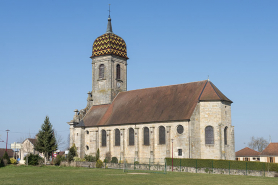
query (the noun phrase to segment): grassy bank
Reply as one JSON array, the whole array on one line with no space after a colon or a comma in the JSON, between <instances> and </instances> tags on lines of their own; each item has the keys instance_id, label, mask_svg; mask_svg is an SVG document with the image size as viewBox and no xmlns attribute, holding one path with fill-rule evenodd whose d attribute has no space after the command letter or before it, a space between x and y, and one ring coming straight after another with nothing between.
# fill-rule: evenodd
<instances>
[{"instance_id":1,"label":"grassy bank","mask_svg":"<svg viewBox=\"0 0 278 185\"><path fill-rule=\"evenodd\" d=\"M214 174L200 174L177 172L169 172L166 174L156 174L152 173L146 174L137 174L125 173L121 170L101 169L76 168L72 167L66 167L46 166L42 167L26 166L8 166L6 167L0 168L0 184L130 184L192 184L196 185L201 184L225 185L232 184L253 184L251 185L261 184L268 185L273 184L278 184L278 178L257 177L243 176L216 175Z\"/></svg>"}]
</instances>

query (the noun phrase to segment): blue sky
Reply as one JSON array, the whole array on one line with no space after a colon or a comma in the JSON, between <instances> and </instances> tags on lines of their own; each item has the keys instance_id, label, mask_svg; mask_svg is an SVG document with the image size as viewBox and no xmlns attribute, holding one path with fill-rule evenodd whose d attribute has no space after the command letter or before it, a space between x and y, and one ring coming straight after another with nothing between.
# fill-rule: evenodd
<instances>
[{"instance_id":1,"label":"blue sky","mask_svg":"<svg viewBox=\"0 0 278 185\"><path fill-rule=\"evenodd\" d=\"M37 133L47 114L56 131L66 140L69 133L69 127L66 122L72 120L74 109L83 109L86 105L87 92L91 90L91 60L92 44L97 37L105 33L106 29L108 13L108 4L111 3L111 13L113 32L123 38L127 44L128 58L128 90L184 83L203 80L209 78L232 102L232 123L235 127L235 133L236 151L246 146L252 136L263 137L268 140L270 135L273 142L278 142L277 125L276 117L278 101L276 97L278 93L277 82L278 35L277 12L278 1L272 0L258 1L254 0L236 1L208 0L190 1L127 1L108 0L96 1L61 1L1 0L0 5L0 72L0 139L6 141L6 129L11 130L9 134L9 144L18 141L24 137L33 136ZM6 143L0 142L0 148L4 148Z\"/></svg>"}]
</instances>

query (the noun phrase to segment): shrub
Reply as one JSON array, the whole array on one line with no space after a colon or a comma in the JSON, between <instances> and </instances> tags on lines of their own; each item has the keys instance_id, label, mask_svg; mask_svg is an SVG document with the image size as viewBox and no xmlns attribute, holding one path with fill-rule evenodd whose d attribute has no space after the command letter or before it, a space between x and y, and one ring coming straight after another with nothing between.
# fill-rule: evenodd
<instances>
[{"instance_id":1,"label":"shrub","mask_svg":"<svg viewBox=\"0 0 278 185\"><path fill-rule=\"evenodd\" d=\"M6 160L7 164L10 164L10 159L6 150L5 152L2 159L4 160L5 158L7 161ZM6 166L6 165L5 164L5 166Z\"/></svg>"},{"instance_id":2,"label":"shrub","mask_svg":"<svg viewBox=\"0 0 278 185\"><path fill-rule=\"evenodd\" d=\"M4 163L2 158L0 158L0 167L4 167Z\"/></svg>"},{"instance_id":3,"label":"shrub","mask_svg":"<svg viewBox=\"0 0 278 185\"><path fill-rule=\"evenodd\" d=\"M85 162L86 160L78 157L74 157L74 162Z\"/></svg>"},{"instance_id":4,"label":"shrub","mask_svg":"<svg viewBox=\"0 0 278 185\"><path fill-rule=\"evenodd\" d=\"M106 163L110 163L111 161L111 152L107 152L106 154L105 161Z\"/></svg>"},{"instance_id":5,"label":"shrub","mask_svg":"<svg viewBox=\"0 0 278 185\"><path fill-rule=\"evenodd\" d=\"M28 156L28 165L39 165L40 163L40 166L43 162L43 160L38 154L34 155L36 154L29 154L29 155L25 157L24 156L25 164L27 162L27 158Z\"/></svg>"},{"instance_id":6,"label":"shrub","mask_svg":"<svg viewBox=\"0 0 278 185\"><path fill-rule=\"evenodd\" d=\"M103 167L103 163L100 159L98 160L97 160L96 164L96 168L102 168Z\"/></svg>"},{"instance_id":7,"label":"shrub","mask_svg":"<svg viewBox=\"0 0 278 185\"><path fill-rule=\"evenodd\" d=\"M11 165L12 164L17 164L17 160L14 158L10 158Z\"/></svg>"},{"instance_id":8,"label":"shrub","mask_svg":"<svg viewBox=\"0 0 278 185\"><path fill-rule=\"evenodd\" d=\"M118 163L118 161L117 157L112 157L111 163Z\"/></svg>"},{"instance_id":9,"label":"shrub","mask_svg":"<svg viewBox=\"0 0 278 185\"><path fill-rule=\"evenodd\" d=\"M54 160L54 165L59 166L62 160L62 156L61 155L57 155L55 159Z\"/></svg>"},{"instance_id":10,"label":"shrub","mask_svg":"<svg viewBox=\"0 0 278 185\"><path fill-rule=\"evenodd\" d=\"M135 165L139 165L139 162L137 161L134 162Z\"/></svg>"},{"instance_id":11,"label":"shrub","mask_svg":"<svg viewBox=\"0 0 278 185\"><path fill-rule=\"evenodd\" d=\"M75 144L73 144L73 145L69 150L68 156L68 160L69 162L73 161L75 156L77 156L77 150L75 146Z\"/></svg>"},{"instance_id":12,"label":"shrub","mask_svg":"<svg viewBox=\"0 0 278 185\"><path fill-rule=\"evenodd\" d=\"M96 161L100 160L99 159L100 154L99 149L99 147L96 154Z\"/></svg>"},{"instance_id":13,"label":"shrub","mask_svg":"<svg viewBox=\"0 0 278 185\"><path fill-rule=\"evenodd\" d=\"M95 157L91 155L85 155L85 160L89 162L96 162L96 157Z\"/></svg>"}]
</instances>

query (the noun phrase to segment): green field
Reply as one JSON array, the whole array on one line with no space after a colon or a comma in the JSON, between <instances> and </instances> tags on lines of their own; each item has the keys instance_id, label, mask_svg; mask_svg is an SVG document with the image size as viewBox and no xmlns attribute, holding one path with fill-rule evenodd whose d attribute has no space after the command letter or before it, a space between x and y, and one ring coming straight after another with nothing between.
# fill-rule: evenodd
<instances>
[{"instance_id":1,"label":"green field","mask_svg":"<svg viewBox=\"0 0 278 185\"><path fill-rule=\"evenodd\" d=\"M94 169L82 168L66 167L46 166L42 167L26 166L9 166L0 168L0 184L175 184L173 185L182 184L192 184L196 185L201 184L225 185L232 184L248 184L252 185L261 184L265 185L269 184L278 185L278 178L259 177L243 176L216 175L214 174L201 174L177 172L169 172L165 174L148 173L144 174L131 174L139 171L135 171L130 173L125 173L121 170L103 169Z\"/></svg>"}]
</instances>

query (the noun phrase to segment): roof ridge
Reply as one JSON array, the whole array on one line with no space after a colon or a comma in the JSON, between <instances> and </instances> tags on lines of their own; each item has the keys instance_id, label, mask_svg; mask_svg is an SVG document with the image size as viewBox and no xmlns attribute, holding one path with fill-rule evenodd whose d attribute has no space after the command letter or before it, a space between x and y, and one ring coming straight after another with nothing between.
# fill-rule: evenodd
<instances>
[{"instance_id":1,"label":"roof ridge","mask_svg":"<svg viewBox=\"0 0 278 185\"><path fill-rule=\"evenodd\" d=\"M201 96L203 93L206 86L208 82L208 79L207 81L203 88L201 93L200 94L198 98L198 101L200 101Z\"/></svg>"},{"instance_id":2,"label":"roof ridge","mask_svg":"<svg viewBox=\"0 0 278 185\"><path fill-rule=\"evenodd\" d=\"M189 84L194 83L207 81L208 80L203 80L201 81L197 81L185 83L177 84L170 85L166 85L154 87L150 87L139 89L130 90L121 92L118 94L132 91L142 90L147 89L161 88L163 87L176 86L185 84Z\"/></svg>"},{"instance_id":3,"label":"roof ridge","mask_svg":"<svg viewBox=\"0 0 278 185\"><path fill-rule=\"evenodd\" d=\"M213 89L219 98L221 101L222 99L217 92L214 87L214 84L213 83L209 81L209 82L211 85ZM219 91L220 91L220 90L219 89ZM222 92L222 94L223 94L223 93Z\"/></svg>"}]
</instances>

